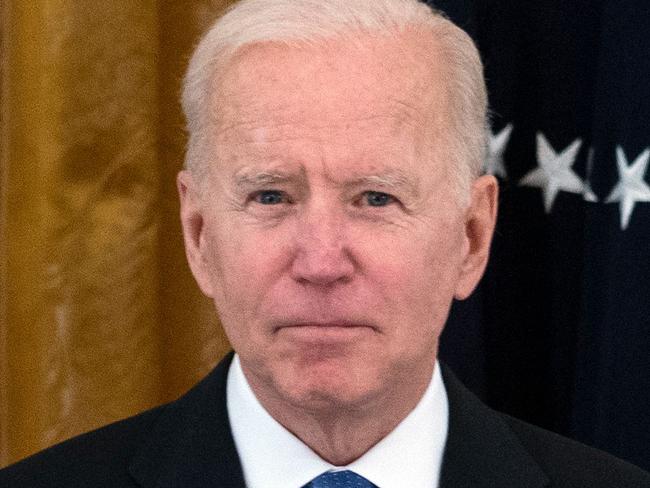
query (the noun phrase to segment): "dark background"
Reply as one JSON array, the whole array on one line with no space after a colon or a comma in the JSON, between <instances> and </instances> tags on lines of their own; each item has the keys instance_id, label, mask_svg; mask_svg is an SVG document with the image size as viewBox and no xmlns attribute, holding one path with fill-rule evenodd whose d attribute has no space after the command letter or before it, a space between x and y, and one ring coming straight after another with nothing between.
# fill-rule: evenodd
<instances>
[{"instance_id":1,"label":"dark background","mask_svg":"<svg viewBox=\"0 0 650 488\"><path fill-rule=\"evenodd\" d=\"M466 384L493 407L610 452L650 471L650 213L648 175L643 167L650 141L650 5L647 0L576 0L496 1L440 0L433 3L473 36L483 54L495 135L512 123L512 130L503 155L507 176L500 177L501 189L499 220L488 270L476 294L466 302L455 304L441 344L441 356ZM570 169L591 189L597 201L580 192L559 191L549 211L544 208L542 189L521 185L523 178L538 167L538 138L540 133L559 155L579 138L582 144ZM634 205L630 220L623 224L621 202L608 200L621 181L616 151L624 153L627 167L637 163L636 193L629 191Z\"/></svg>"}]
</instances>

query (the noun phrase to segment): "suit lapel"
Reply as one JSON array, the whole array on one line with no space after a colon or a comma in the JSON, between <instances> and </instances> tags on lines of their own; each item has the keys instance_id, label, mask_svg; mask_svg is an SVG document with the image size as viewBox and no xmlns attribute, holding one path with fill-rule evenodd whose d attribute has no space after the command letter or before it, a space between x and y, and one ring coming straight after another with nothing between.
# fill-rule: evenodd
<instances>
[{"instance_id":1,"label":"suit lapel","mask_svg":"<svg viewBox=\"0 0 650 488\"><path fill-rule=\"evenodd\" d=\"M166 406L154 424L146 441L137 452L130 466L130 472L143 488L179 488L183 487L202 488L245 488L241 465L236 450L229 425L226 404L226 386L227 374L232 358L230 353L208 376L180 399ZM449 401L449 433L443 461L440 488L486 488L490 487L509 488L540 488L548 485L548 478L526 451L501 416L487 407L463 386L447 368L443 367L442 372Z\"/></svg>"},{"instance_id":2,"label":"suit lapel","mask_svg":"<svg viewBox=\"0 0 650 488\"><path fill-rule=\"evenodd\" d=\"M501 415L490 409L464 387L447 368L443 367L442 372L449 401L449 433L442 466L440 488L462 488L466 487L479 488L497 487L502 488L541 488L550 482L539 466L526 451Z\"/></svg>"},{"instance_id":3,"label":"suit lapel","mask_svg":"<svg viewBox=\"0 0 650 488\"><path fill-rule=\"evenodd\" d=\"M146 443L139 449L130 466L131 475L145 488L163 487L168 488L182 487L203 488L245 488L242 471L229 425L226 404L226 383L228 370L233 354L229 354L208 376L180 399L166 406L153 426Z\"/></svg>"}]
</instances>

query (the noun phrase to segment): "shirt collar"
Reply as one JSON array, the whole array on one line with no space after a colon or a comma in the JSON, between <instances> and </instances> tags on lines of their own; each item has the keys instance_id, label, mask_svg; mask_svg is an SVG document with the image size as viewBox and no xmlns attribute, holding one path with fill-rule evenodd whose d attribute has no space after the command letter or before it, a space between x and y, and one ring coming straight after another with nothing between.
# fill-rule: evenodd
<instances>
[{"instance_id":1,"label":"shirt collar","mask_svg":"<svg viewBox=\"0 0 650 488\"><path fill-rule=\"evenodd\" d=\"M380 488L424 487L429 488L438 486L448 427L448 406L447 397L437 361L432 379L422 398L413 410L394 430L356 461L345 467L336 467L321 458L300 440L270 416L256 398L242 371L239 358L236 354L229 370L227 385L227 405L230 424L248 488L299 488L327 470L350 469L369 480Z\"/></svg>"}]
</instances>

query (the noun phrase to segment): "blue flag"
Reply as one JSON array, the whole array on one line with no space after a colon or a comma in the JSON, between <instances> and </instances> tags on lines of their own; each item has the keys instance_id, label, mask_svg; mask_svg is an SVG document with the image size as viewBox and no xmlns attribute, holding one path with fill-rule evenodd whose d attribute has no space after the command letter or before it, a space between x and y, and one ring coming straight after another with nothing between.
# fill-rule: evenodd
<instances>
[{"instance_id":1,"label":"blue flag","mask_svg":"<svg viewBox=\"0 0 650 488\"><path fill-rule=\"evenodd\" d=\"M473 36L484 58L491 106L493 131L485 171L499 177L502 190L498 225L488 271L474 298L455 305L441 344L441 355L470 387L496 408L607 451L650 471L650 3L646 0L574 0L498 1L440 0L433 3Z\"/></svg>"}]
</instances>

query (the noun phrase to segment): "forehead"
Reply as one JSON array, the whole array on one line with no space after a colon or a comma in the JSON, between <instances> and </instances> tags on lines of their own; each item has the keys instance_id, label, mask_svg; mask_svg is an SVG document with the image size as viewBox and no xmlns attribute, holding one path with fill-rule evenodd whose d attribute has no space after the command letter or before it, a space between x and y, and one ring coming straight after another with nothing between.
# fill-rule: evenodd
<instances>
[{"instance_id":1,"label":"forehead","mask_svg":"<svg viewBox=\"0 0 650 488\"><path fill-rule=\"evenodd\" d=\"M282 111L282 115L293 120L305 119L316 112L324 119L348 118L381 108L398 115L412 109L421 110L437 101L442 102L444 65L432 32L412 29L398 34L382 34L360 36L357 42L346 39L324 41L317 45L288 45L271 42L258 43L242 48L214 81L213 104L215 119L222 124L254 116L262 110L266 113Z\"/></svg>"},{"instance_id":2,"label":"forehead","mask_svg":"<svg viewBox=\"0 0 650 488\"><path fill-rule=\"evenodd\" d=\"M368 147L376 148L376 152L401 153L422 151L426 141L443 129L446 104L444 66L431 33L413 30L398 35L367 36L358 42L347 40L328 41L316 46L290 46L268 42L245 47L233 59L228 66L214 81L212 101L213 138L218 148L234 151L234 156L253 152L282 157L288 143L295 149L301 145L346 153L357 161L368 156ZM355 154L355 146L362 146Z\"/></svg>"}]
</instances>

